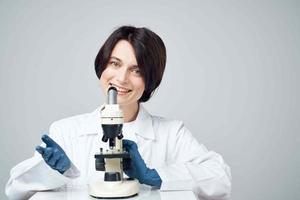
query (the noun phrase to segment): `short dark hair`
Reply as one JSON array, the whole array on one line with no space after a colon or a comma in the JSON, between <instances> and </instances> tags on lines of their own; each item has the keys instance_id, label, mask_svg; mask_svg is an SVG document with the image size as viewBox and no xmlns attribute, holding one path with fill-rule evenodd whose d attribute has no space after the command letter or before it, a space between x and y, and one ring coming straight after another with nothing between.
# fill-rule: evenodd
<instances>
[{"instance_id":1,"label":"short dark hair","mask_svg":"<svg viewBox=\"0 0 300 200\"><path fill-rule=\"evenodd\" d=\"M121 26L112 33L105 42L99 51L96 57L94 65L97 77L100 78L108 63L112 52L117 42L121 40L125 40L129 42L132 46L134 50L138 65L142 76L145 83L145 89L143 94L139 100L139 102L145 102L149 100L153 93L156 88L160 85L163 75L166 63L166 49L164 44L161 38L156 34L147 28L138 28L131 26Z\"/></svg>"}]
</instances>

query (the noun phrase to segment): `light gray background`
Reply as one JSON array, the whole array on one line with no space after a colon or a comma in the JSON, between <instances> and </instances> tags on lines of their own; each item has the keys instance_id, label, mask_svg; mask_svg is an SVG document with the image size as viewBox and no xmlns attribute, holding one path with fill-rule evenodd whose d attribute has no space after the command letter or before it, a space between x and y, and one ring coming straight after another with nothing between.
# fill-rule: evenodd
<instances>
[{"instance_id":1,"label":"light gray background","mask_svg":"<svg viewBox=\"0 0 300 200\"><path fill-rule=\"evenodd\" d=\"M300 158L299 151L300 139L299 135L300 127L299 93L300 9L299 1L161 1L38 1L17 1L1 0L0 5L0 72L1 120L0 129L1 165L0 180L1 194L0 199L4 199L4 186L9 177L9 170L15 165L23 160L32 156L35 146L40 143L40 137L53 121L73 115L92 111L104 101L94 72L93 61L100 47L108 36L116 27L126 24L148 27L160 35L166 44L168 57L166 71L160 88L151 100L144 105L154 114L183 120L198 140L212 150L221 153L232 169L233 183L232 200L300 199Z\"/></svg>"}]
</instances>

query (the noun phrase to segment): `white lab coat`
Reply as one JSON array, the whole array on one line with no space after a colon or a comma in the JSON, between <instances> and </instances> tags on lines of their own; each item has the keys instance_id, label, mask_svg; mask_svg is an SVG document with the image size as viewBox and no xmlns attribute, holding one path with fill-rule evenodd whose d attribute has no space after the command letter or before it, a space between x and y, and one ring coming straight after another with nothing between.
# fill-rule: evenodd
<instances>
[{"instance_id":1,"label":"white lab coat","mask_svg":"<svg viewBox=\"0 0 300 200\"><path fill-rule=\"evenodd\" d=\"M123 130L124 138L132 140L137 143L139 151L148 167L156 169L162 180L161 190L193 190L198 197L202 199L228 199L231 191L231 176L230 169L226 164L220 155L212 151L208 151L204 145L198 143L181 121L167 119L150 115L141 104L138 115L134 123L129 124L127 130L125 123ZM44 161L40 155L36 151L33 157L20 163L11 170L10 174L10 178L7 183L5 191L7 196L11 199L26 199L33 195L36 191L49 190L61 187L65 185L85 185L102 172L96 172L94 154L98 152L100 147L106 148L108 144L101 141L102 135L102 129L99 121L100 117L100 108L97 108L94 112L75 116L54 122L50 127L49 135L62 147L72 162L70 169L62 175L58 172L50 168Z\"/></svg>"}]
</instances>

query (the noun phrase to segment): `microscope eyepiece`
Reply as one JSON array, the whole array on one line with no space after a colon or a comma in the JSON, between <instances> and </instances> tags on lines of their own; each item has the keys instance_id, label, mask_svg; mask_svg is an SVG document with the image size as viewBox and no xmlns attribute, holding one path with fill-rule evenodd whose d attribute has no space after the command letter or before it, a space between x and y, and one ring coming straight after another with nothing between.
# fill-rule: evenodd
<instances>
[{"instance_id":1,"label":"microscope eyepiece","mask_svg":"<svg viewBox=\"0 0 300 200\"><path fill-rule=\"evenodd\" d=\"M110 104L117 104L117 91L116 87L115 87L111 85L108 90L107 95L107 103Z\"/></svg>"}]
</instances>

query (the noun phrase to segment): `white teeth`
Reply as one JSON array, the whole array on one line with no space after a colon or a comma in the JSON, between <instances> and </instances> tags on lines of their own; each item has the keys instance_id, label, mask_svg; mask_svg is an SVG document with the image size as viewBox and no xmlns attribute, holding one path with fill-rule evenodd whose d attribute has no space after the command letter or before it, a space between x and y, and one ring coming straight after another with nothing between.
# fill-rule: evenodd
<instances>
[{"instance_id":1,"label":"white teeth","mask_svg":"<svg viewBox=\"0 0 300 200\"><path fill-rule=\"evenodd\" d=\"M122 92L129 92L131 90L120 89L122 88L117 87L117 91Z\"/></svg>"},{"instance_id":2,"label":"white teeth","mask_svg":"<svg viewBox=\"0 0 300 200\"><path fill-rule=\"evenodd\" d=\"M127 92L125 91L129 91L130 90L120 89L122 88L117 88L117 90Z\"/></svg>"}]
</instances>

